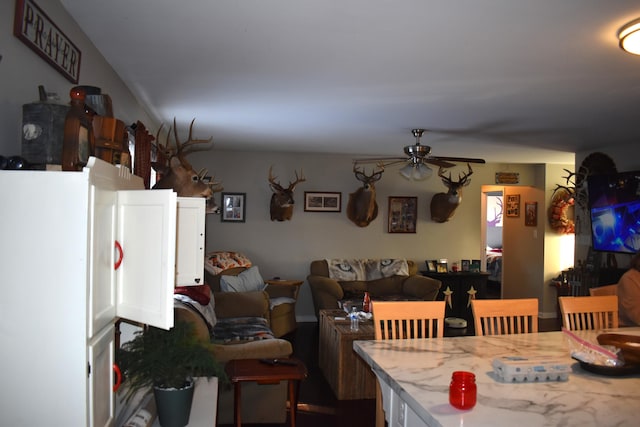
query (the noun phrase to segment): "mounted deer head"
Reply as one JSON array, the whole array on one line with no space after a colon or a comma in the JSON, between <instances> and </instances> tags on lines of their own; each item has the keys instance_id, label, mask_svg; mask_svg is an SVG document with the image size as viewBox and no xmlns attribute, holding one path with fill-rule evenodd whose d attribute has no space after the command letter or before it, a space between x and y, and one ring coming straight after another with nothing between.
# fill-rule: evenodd
<instances>
[{"instance_id":1,"label":"mounted deer head","mask_svg":"<svg viewBox=\"0 0 640 427\"><path fill-rule=\"evenodd\" d=\"M151 188L158 189L173 189L179 197L203 197L207 199L207 213L219 213L220 209L213 200L212 194L223 190L221 183L213 180L208 182L204 180L207 173L206 168L197 173L186 159L186 155L193 151L188 149L197 144L205 144L211 142L212 138L206 139L192 139L192 130L195 119L190 123L188 139L182 144L178 138L176 122L174 117L173 129L176 148L170 146L171 127L168 132L165 145L159 144L159 135L162 125L158 131L157 140L159 154L158 157L164 161L151 163L161 179Z\"/></svg>"},{"instance_id":2,"label":"mounted deer head","mask_svg":"<svg viewBox=\"0 0 640 427\"><path fill-rule=\"evenodd\" d=\"M441 223L448 221L453 215L456 209L462 201L462 187L467 186L470 182L469 178L473 172L469 163L467 163L468 169L468 173L464 173L460 175L458 181L452 181L450 172L448 178L443 175L444 169L440 167L437 175L441 177L444 184L448 189L448 193L438 193L433 196L430 207L432 220L436 222Z\"/></svg>"},{"instance_id":3,"label":"mounted deer head","mask_svg":"<svg viewBox=\"0 0 640 427\"><path fill-rule=\"evenodd\" d=\"M295 182L290 182L288 187L286 189L281 186L280 183L275 181L277 177L272 176L272 165L269 170L269 174L268 181L273 192L270 204L270 213L272 221L281 221L290 220L292 216L294 204L293 193L295 188L298 183L306 181L302 169L299 177L297 171L295 172L296 178Z\"/></svg>"},{"instance_id":4,"label":"mounted deer head","mask_svg":"<svg viewBox=\"0 0 640 427\"><path fill-rule=\"evenodd\" d=\"M347 217L359 227L365 227L378 216L378 206L376 202L376 192L374 184L376 181L380 180L384 171L384 167L379 163L379 171L374 169L370 175L366 175L363 170L359 170L354 163L353 170L356 178L363 183L363 186L349 195L349 199L347 207Z\"/></svg>"}]
</instances>

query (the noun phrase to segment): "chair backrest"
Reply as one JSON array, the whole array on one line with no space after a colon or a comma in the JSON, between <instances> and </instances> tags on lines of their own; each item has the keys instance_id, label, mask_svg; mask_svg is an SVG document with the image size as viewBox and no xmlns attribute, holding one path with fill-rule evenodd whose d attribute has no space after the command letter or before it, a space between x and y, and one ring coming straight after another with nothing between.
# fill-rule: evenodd
<instances>
[{"instance_id":1,"label":"chair backrest","mask_svg":"<svg viewBox=\"0 0 640 427\"><path fill-rule=\"evenodd\" d=\"M589 290L590 296L614 295L617 295L617 289L618 285L616 284L611 284L613 285L598 286L600 287L590 288Z\"/></svg>"},{"instance_id":2,"label":"chair backrest","mask_svg":"<svg viewBox=\"0 0 640 427\"><path fill-rule=\"evenodd\" d=\"M563 326L567 329L572 330L593 330L605 328L617 328L619 323L618 318L618 299L617 295L604 295L602 296L566 297L559 297L559 303L562 315Z\"/></svg>"},{"instance_id":3,"label":"chair backrest","mask_svg":"<svg viewBox=\"0 0 640 427\"><path fill-rule=\"evenodd\" d=\"M443 337L444 325L445 301L373 301L372 306L375 336L376 340Z\"/></svg>"},{"instance_id":4,"label":"chair backrest","mask_svg":"<svg viewBox=\"0 0 640 427\"><path fill-rule=\"evenodd\" d=\"M538 299L534 298L527 298L525 299L473 299L471 303L474 319L476 336L513 334L524 333L533 333L538 332Z\"/></svg>"}]
</instances>

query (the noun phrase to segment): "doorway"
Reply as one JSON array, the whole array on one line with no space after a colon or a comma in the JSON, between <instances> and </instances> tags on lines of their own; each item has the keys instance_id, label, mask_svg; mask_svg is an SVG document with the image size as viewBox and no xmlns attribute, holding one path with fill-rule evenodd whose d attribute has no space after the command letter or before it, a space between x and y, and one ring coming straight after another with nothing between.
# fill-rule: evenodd
<instances>
[{"instance_id":1,"label":"doorway","mask_svg":"<svg viewBox=\"0 0 640 427\"><path fill-rule=\"evenodd\" d=\"M487 284L487 298L502 298L502 275L503 271L502 267L503 233L503 202L504 188L496 186L482 186L481 217L481 242L482 246L481 250L483 270L489 273Z\"/></svg>"}]
</instances>

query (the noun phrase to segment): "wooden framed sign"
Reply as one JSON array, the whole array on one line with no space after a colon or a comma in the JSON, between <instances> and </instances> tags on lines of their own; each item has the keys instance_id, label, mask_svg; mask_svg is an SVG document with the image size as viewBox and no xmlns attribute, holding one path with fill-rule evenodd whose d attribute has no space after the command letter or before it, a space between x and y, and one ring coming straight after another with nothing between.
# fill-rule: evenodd
<instances>
[{"instance_id":1,"label":"wooden framed sign","mask_svg":"<svg viewBox=\"0 0 640 427\"><path fill-rule=\"evenodd\" d=\"M79 80L81 57L81 52L75 45L33 0L16 0L13 34L46 61L72 83L77 84Z\"/></svg>"}]
</instances>

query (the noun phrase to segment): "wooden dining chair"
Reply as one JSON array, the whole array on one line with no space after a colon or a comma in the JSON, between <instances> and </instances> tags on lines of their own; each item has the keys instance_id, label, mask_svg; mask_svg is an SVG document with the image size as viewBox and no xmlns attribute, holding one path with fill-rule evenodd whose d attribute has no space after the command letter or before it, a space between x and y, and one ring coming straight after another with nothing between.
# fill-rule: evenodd
<instances>
[{"instance_id":1,"label":"wooden dining chair","mask_svg":"<svg viewBox=\"0 0 640 427\"><path fill-rule=\"evenodd\" d=\"M373 312L375 340L443 337L444 325L445 301L373 301Z\"/></svg>"},{"instance_id":2,"label":"wooden dining chair","mask_svg":"<svg viewBox=\"0 0 640 427\"><path fill-rule=\"evenodd\" d=\"M445 301L372 301L372 308L375 339L380 340L443 337L445 308ZM376 427L385 427L385 421L382 397L379 379L376 383Z\"/></svg>"},{"instance_id":3,"label":"wooden dining chair","mask_svg":"<svg viewBox=\"0 0 640 427\"><path fill-rule=\"evenodd\" d=\"M522 299L475 299L471 301L472 310L474 318L476 336L513 334L538 332L538 299L534 298L526 298Z\"/></svg>"},{"instance_id":4,"label":"wooden dining chair","mask_svg":"<svg viewBox=\"0 0 640 427\"><path fill-rule=\"evenodd\" d=\"M613 285L608 285L591 288L589 290L590 296L614 295L617 295L617 289L618 285L616 284L611 284Z\"/></svg>"},{"instance_id":5,"label":"wooden dining chair","mask_svg":"<svg viewBox=\"0 0 640 427\"><path fill-rule=\"evenodd\" d=\"M569 330L594 330L606 328L617 328L619 324L618 315L618 299L617 295L604 295L600 296L593 296L573 297L565 296L558 298L562 316L563 326Z\"/></svg>"}]
</instances>

